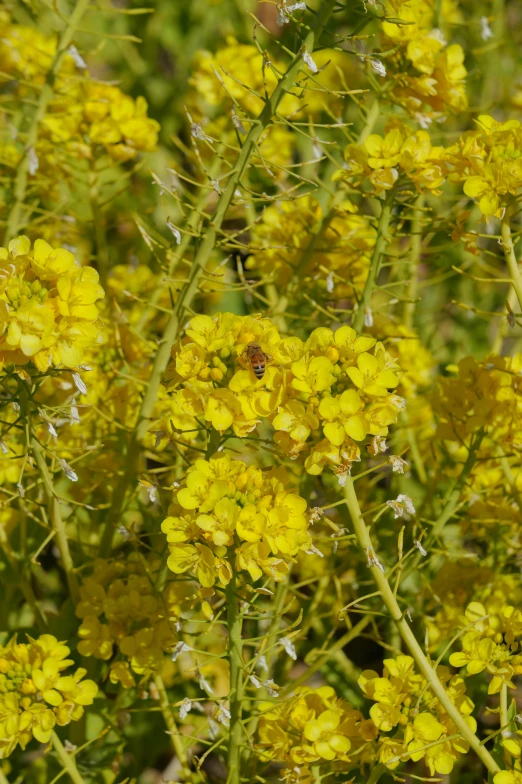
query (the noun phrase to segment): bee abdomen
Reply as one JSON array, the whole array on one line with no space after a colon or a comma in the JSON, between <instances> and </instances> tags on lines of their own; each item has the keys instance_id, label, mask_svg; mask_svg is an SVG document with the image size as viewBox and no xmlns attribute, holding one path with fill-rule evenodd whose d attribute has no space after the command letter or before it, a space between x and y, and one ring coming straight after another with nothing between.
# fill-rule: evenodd
<instances>
[{"instance_id":1,"label":"bee abdomen","mask_svg":"<svg viewBox=\"0 0 522 784\"><path fill-rule=\"evenodd\" d=\"M263 378L265 371L265 367L262 365L253 365L253 371L257 379L259 379Z\"/></svg>"}]
</instances>

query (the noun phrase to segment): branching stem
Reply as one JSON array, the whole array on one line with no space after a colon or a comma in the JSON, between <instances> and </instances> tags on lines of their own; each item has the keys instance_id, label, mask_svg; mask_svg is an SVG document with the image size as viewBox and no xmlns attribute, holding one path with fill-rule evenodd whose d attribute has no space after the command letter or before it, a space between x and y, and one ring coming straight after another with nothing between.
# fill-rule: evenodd
<instances>
[{"instance_id":1,"label":"branching stem","mask_svg":"<svg viewBox=\"0 0 522 784\"><path fill-rule=\"evenodd\" d=\"M270 124L284 95L291 89L299 72L304 66L302 55L298 53L266 102L256 122L252 125L239 154L231 175L197 251L189 273L188 280L179 294L155 357L151 374L141 405L136 424L129 441L125 471L116 487L100 547L101 555L107 555L111 548L115 525L120 518L129 485L136 476L141 443L149 428L161 381L171 356L171 350L178 336L185 311L191 304L197 292L200 277L206 266L215 247L219 232L243 174L247 167L262 134ZM324 0L303 43L308 52L312 52L336 5L336 0Z\"/></svg>"},{"instance_id":2,"label":"branching stem","mask_svg":"<svg viewBox=\"0 0 522 784\"><path fill-rule=\"evenodd\" d=\"M414 635L402 611L383 571L374 563L369 565L372 576L380 593L382 600L395 623L404 642L414 660L419 670L426 679L433 693L438 699L463 738L470 745L490 773L498 773L500 768L486 748L472 731L450 698ZM363 517L355 491L352 478L348 475L344 490L345 497L350 516L359 545L365 552L374 553L373 543Z\"/></svg>"}]
</instances>

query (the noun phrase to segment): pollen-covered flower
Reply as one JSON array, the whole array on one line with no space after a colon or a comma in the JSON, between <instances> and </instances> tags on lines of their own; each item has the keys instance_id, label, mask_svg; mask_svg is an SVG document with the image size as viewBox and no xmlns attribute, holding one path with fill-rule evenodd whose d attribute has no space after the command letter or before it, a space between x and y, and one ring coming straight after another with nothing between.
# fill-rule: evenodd
<instances>
[{"instance_id":1,"label":"pollen-covered flower","mask_svg":"<svg viewBox=\"0 0 522 784\"><path fill-rule=\"evenodd\" d=\"M71 675L66 672L74 662L69 658L70 649L50 634L44 634L36 639L28 638L28 643L18 643L14 636L0 651L0 757L5 758L19 745L24 749L33 737L41 743L48 743L55 725L63 726L80 719L84 712L84 706L91 705L99 689L92 680L83 680L87 670L79 668Z\"/></svg>"}]
</instances>

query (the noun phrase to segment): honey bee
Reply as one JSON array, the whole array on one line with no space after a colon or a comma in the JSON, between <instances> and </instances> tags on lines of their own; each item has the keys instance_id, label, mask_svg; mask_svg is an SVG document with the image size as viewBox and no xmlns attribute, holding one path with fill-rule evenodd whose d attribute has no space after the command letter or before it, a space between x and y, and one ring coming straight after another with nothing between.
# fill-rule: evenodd
<instances>
[{"instance_id":1,"label":"honey bee","mask_svg":"<svg viewBox=\"0 0 522 784\"><path fill-rule=\"evenodd\" d=\"M264 376L267 362L271 361L271 357L264 353L259 343L251 342L246 347L243 353L252 369L255 376L260 381Z\"/></svg>"}]
</instances>

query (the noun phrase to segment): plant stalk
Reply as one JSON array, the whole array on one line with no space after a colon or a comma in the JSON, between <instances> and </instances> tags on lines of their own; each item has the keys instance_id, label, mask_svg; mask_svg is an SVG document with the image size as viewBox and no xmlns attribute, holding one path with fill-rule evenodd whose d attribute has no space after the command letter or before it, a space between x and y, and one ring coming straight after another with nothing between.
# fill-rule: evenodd
<instances>
[{"instance_id":1,"label":"plant stalk","mask_svg":"<svg viewBox=\"0 0 522 784\"><path fill-rule=\"evenodd\" d=\"M76 784L85 784L84 780L78 771L74 757L66 751L57 734L53 730L51 737L52 744L59 760L71 779Z\"/></svg>"},{"instance_id":2,"label":"plant stalk","mask_svg":"<svg viewBox=\"0 0 522 784\"><path fill-rule=\"evenodd\" d=\"M416 306L416 301L418 293L418 267L421 254L422 240L422 224L424 200L424 196L420 195L417 199L415 204L411 229L411 241L408 270L409 278L407 293L407 297L408 301L404 303L404 326L409 330L413 329L414 318Z\"/></svg>"},{"instance_id":3,"label":"plant stalk","mask_svg":"<svg viewBox=\"0 0 522 784\"><path fill-rule=\"evenodd\" d=\"M352 327L360 334L364 326L365 316L370 310L372 296L375 285L380 271L383 255L389 239L388 234L391 216L392 204L391 192L388 192L382 204L382 209L378 224L376 241L372 255L368 275L360 302L354 317Z\"/></svg>"},{"instance_id":4,"label":"plant stalk","mask_svg":"<svg viewBox=\"0 0 522 784\"><path fill-rule=\"evenodd\" d=\"M228 771L227 784L240 784L241 776L242 705L243 687L242 629L242 619L239 606L237 575L234 568L233 576L226 589L227 618L228 634L228 651L230 674L229 708L231 716L230 720L228 754L227 759Z\"/></svg>"},{"instance_id":5,"label":"plant stalk","mask_svg":"<svg viewBox=\"0 0 522 784\"><path fill-rule=\"evenodd\" d=\"M515 291L521 313L522 311L522 274L517 260L513 243L510 222L510 217L509 212L506 208L506 212L501 222L501 232L502 244L505 258L514 291Z\"/></svg>"},{"instance_id":6,"label":"plant stalk","mask_svg":"<svg viewBox=\"0 0 522 784\"><path fill-rule=\"evenodd\" d=\"M28 442L27 447L33 454L42 483L49 507L49 514L52 526L56 533L56 542L60 555L62 568L64 569L71 597L76 604L79 599L79 585L68 543L65 524L62 518L59 501L56 495L52 478L48 468L47 463L40 444L33 431L31 412L31 403L25 382L21 381L19 383L21 414L26 418Z\"/></svg>"},{"instance_id":7,"label":"plant stalk","mask_svg":"<svg viewBox=\"0 0 522 784\"><path fill-rule=\"evenodd\" d=\"M158 691L161 711L164 718L175 753L181 766L181 775L186 782L191 779L191 772L187 752L183 744L180 733L169 701L164 682L160 674L154 674L154 683Z\"/></svg>"},{"instance_id":8,"label":"plant stalk","mask_svg":"<svg viewBox=\"0 0 522 784\"><path fill-rule=\"evenodd\" d=\"M384 573L377 565L368 563L371 573L384 603L396 625L403 640L419 670L426 679L433 693L440 702L464 739L471 747L488 770L494 774L500 771L499 766L485 747L467 725L464 717L460 713L450 698L414 635L399 605ZM361 548L369 554L375 553L369 531L364 520L355 491L352 477L348 475L344 489L345 498L349 513L358 542Z\"/></svg>"}]
</instances>

